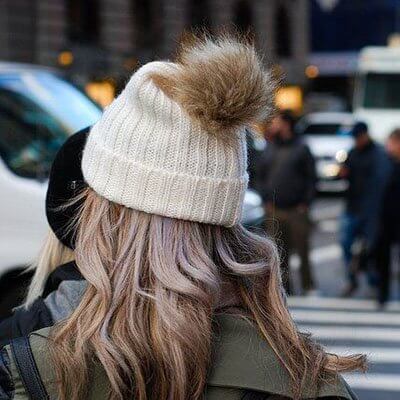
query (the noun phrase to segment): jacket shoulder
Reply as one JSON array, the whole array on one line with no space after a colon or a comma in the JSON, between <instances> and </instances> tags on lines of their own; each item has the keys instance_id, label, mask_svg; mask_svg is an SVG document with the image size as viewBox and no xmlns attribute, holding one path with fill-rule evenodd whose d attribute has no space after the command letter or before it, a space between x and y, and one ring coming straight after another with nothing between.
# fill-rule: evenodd
<instances>
[{"instance_id":1,"label":"jacket shoulder","mask_svg":"<svg viewBox=\"0 0 400 400\"><path fill-rule=\"evenodd\" d=\"M212 386L232 388L237 388L290 398L292 397L289 374L285 369L269 344L262 338L253 324L244 318L226 315L220 315L217 319L216 337L214 343L214 360L208 383ZM303 396L304 398L329 397L351 400L353 399L344 380L339 376L335 382L322 384L317 394L309 386Z\"/></svg>"},{"instance_id":2,"label":"jacket shoulder","mask_svg":"<svg viewBox=\"0 0 400 400\"><path fill-rule=\"evenodd\" d=\"M29 335L29 341L33 357L41 379L50 399L57 399L56 391L54 371L51 366L49 349L48 348L48 343L50 332L50 328L44 328ZM4 348L7 353L9 361L9 366L11 377L13 382L14 390L13 400L29 400L30 396L24 384L23 377L21 377L19 369L10 345L8 345Z\"/></svg>"}]
</instances>

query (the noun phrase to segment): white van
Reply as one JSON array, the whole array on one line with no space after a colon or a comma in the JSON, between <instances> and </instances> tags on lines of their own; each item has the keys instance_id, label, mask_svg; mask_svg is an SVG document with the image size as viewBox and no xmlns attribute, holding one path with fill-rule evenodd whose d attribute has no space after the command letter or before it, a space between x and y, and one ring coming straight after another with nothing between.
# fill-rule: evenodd
<instances>
[{"instance_id":1,"label":"white van","mask_svg":"<svg viewBox=\"0 0 400 400\"><path fill-rule=\"evenodd\" d=\"M25 267L31 262L38 251L47 229L45 216L44 203L48 174L55 153L69 135L96 122L102 111L84 94L51 70L35 66L11 63L0 63L0 280L1 300L8 296L3 290L13 289L10 276L15 276L15 272Z\"/></svg>"},{"instance_id":2,"label":"white van","mask_svg":"<svg viewBox=\"0 0 400 400\"><path fill-rule=\"evenodd\" d=\"M356 121L365 121L369 126L371 134L378 141L383 142L394 128L400 127L400 47L366 47L360 53L358 67L358 73L355 88L353 109Z\"/></svg>"}]
</instances>

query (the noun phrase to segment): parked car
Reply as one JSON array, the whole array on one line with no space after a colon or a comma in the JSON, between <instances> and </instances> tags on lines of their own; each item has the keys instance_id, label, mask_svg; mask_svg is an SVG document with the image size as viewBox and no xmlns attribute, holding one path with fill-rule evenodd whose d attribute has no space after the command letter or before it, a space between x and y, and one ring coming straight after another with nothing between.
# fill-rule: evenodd
<instances>
[{"instance_id":1,"label":"parked car","mask_svg":"<svg viewBox=\"0 0 400 400\"><path fill-rule=\"evenodd\" d=\"M353 139L350 134L351 129L354 124L354 118L351 113L337 112L320 112L318 113L311 113L303 117L298 123L296 127L298 134L302 135L316 160L317 180L317 190L323 192L343 192L347 187L347 182L339 178L338 174L340 166L346 159L349 151L353 145Z\"/></svg>"},{"instance_id":2,"label":"parked car","mask_svg":"<svg viewBox=\"0 0 400 400\"><path fill-rule=\"evenodd\" d=\"M20 271L32 262L42 242L47 229L45 216L44 201L49 170L55 154L68 135L96 122L101 114L101 109L83 93L58 75L56 71L36 66L11 63L0 63L0 186L1 190L0 203L0 282L1 298L3 302L12 299L7 293L14 290L25 277L18 275Z\"/></svg>"}]
</instances>

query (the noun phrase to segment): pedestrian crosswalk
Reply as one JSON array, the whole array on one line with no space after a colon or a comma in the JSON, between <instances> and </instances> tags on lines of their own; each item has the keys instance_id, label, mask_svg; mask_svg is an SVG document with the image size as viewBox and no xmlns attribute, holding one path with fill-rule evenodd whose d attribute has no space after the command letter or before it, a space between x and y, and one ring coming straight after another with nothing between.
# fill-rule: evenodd
<instances>
[{"instance_id":1,"label":"pedestrian crosswalk","mask_svg":"<svg viewBox=\"0 0 400 400\"><path fill-rule=\"evenodd\" d=\"M376 400L396 400L400 398L400 305L397 301L392 303L383 311L377 310L376 303L369 300L308 297L289 297L288 302L293 317L301 332L308 332L330 352L342 355L363 353L368 356L370 367L366 374L358 373L347 374L346 380L360 396L361 399Z\"/></svg>"},{"instance_id":2,"label":"pedestrian crosswalk","mask_svg":"<svg viewBox=\"0 0 400 400\"><path fill-rule=\"evenodd\" d=\"M344 323L370 325L372 321L374 325L381 326L398 326L400 329L400 313L396 314L377 312L361 312L357 313L345 311L340 311L332 310L328 313L324 310L293 310L292 315L296 320L305 323L312 323L316 322L323 323L334 323L338 321Z\"/></svg>"}]
</instances>

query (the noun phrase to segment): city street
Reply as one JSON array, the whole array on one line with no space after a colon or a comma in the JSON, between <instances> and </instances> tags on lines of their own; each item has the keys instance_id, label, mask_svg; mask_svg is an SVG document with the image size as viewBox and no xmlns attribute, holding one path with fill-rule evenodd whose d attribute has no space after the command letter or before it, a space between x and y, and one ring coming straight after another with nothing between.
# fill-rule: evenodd
<instances>
[{"instance_id":1,"label":"city street","mask_svg":"<svg viewBox=\"0 0 400 400\"><path fill-rule=\"evenodd\" d=\"M58 352L51 352L50 366L34 333L31 351L11 356L0 351L0 398L4 392L35 394L36 398L52 397L54 389L64 398L200 399L210 371L223 370L225 375L205 397L212 399L237 398L250 387L267 394L275 391L266 384L263 364L245 371L241 362L221 366L219 353L205 366L204 350L213 338L204 306L218 298L226 308L236 299L237 290L248 290L254 301L248 305L250 315L269 301L263 285L260 293L250 284L261 253L252 238L227 229L239 223L263 235L267 232L286 252L280 261L289 283L281 281L278 267L264 278L286 284L288 306L299 331L309 334L331 354L365 354L369 359L367 373L355 372L351 361L344 376L360 400L400 400L400 0L199 0L0 0L0 350L8 343L15 352L14 340L60 322L67 328L57 333ZM236 346L228 351L258 363L259 351ZM267 350L290 346L290 329L277 337L278 343L262 343ZM292 319L271 307L269 318L293 327ZM89 379L95 366L108 373L105 382ZM237 330L236 323L222 326L222 341ZM12 368L14 383L9 378L8 361L30 368ZM290 376L279 379L279 386L290 388ZM267 320L258 327L271 335ZM286 362L298 363L295 350ZM301 371L301 378L308 382L308 371ZM300 254L289 254L296 245ZM36 358L36 344L42 356Z\"/></svg>"},{"instance_id":2,"label":"city street","mask_svg":"<svg viewBox=\"0 0 400 400\"><path fill-rule=\"evenodd\" d=\"M374 301L366 299L368 291L365 285L361 287L355 299L339 299L338 295L344 282L344 270L341 261L341 253L337 242L338 230L338 218L344 205L338 198L324 198L317 201L312 211L313 219L316 223L314 232L312 257L314 269L322 296L315 298L293 297L288 300L293 316L302 331L313 333L315 338L321 343L327 346L328 350L340 354L363 353L368 355L370 362L370 368L367 375L359 374L352 374L345 377L362 400L394 400L400 397L400 306L398 301L392 301L384 312L378 311ZM294 257L293 264L295 270L299 261Z\"/></svg>"}]
</instances>

